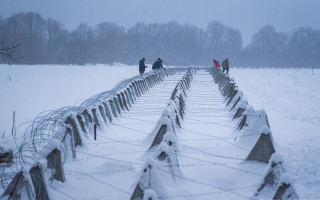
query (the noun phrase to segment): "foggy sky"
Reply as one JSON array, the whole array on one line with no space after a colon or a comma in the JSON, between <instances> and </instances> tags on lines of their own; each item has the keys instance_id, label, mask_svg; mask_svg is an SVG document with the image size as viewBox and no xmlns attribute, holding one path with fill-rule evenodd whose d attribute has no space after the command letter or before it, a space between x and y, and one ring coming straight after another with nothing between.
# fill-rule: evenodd
<instances>
[{"instance_id":1,"label":"foggy sky","mask_svg":"<svg viewBox=\"0 0 320 200\"><path fill-rule=\"evenodd\" d=\"M85 22L93 27L100 22L114 22L127 28L132 26L137 22L146 22L144 23L176 21L180 23L189 23L205 29L210 21L216 20L226 25L237 29L241 31L244 43L247 44L250 40L252 35L256 32L263 26L267 24L273 25L277 31L290 32L302 26L310 26L314 28L320 29L320 0L213 0L0 0L0 14L4 17L8 17L17 12L27 12L32 11L40 13L45 18L52 18L61 21L67 29L71 30L77 27L81 22Z\"/></svg>"}]
</instances>

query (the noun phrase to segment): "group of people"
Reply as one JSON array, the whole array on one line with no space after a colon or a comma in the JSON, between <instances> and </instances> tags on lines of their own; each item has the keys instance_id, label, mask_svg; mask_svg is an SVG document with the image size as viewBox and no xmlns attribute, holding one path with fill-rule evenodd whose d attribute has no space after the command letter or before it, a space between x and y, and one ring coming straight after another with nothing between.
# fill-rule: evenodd
<instances>
[{"instance_id":1,"label":"group of people","mask_svg":"<svg viewBox=\"0 0 320 200\"><path fill-rule=\"evenodd\" d=\"M144 73L147 66L145 64L145 58L142 58L139 62L139 69L140 75ZM159 57L154 63L152 66L153 71L154 70L158 70L164 67L162 65L162 61ZM222 66L223 74L226 70L227 75L229 72L229 63L228 58L224 60L223 59ZM216 67L220 69L220 64L218 60L213 59L214 65L214 67Z\"/></svg>"},{"instance_id":2,"label":"group of people","mask_svg":"<svg viewBox=\"0 0 320 200\"><path fill-rule=\"evenodd\" d=\"M145 60L147 59L143 58L139 61L139 69L140 75L144 73L146 68L148 67L145 64ZM159 57L154 63L152 66L153 71L154 70L157 70L163 68L162 63L162 61Z\"/></svg>"},{"instance_id":3,"label":"group of people","mask_svg":"<svg viewBox=\"0 0 320 200\"><path fill-rule=\"evenodd\" d=\"M226 70L227 75L229 72L229 63L228 58L224 60L223 59L222 66L223 74ZM214 67L216 67L220 69L220 65L218 60L213 59L214 65Z\"/></svg>"}]
</instances>

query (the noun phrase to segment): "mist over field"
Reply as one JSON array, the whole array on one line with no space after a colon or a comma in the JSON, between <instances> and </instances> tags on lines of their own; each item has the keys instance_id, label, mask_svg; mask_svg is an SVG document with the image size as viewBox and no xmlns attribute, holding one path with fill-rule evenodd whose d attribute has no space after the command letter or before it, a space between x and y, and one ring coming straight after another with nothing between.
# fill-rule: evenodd
<instances>
[{"instance_id":1,"label":"mist over field","mask_svg":"<svg viewBox=\"0 0 320 200\"><path fill-rule=\"evenodd\" d=\"M7 46L13 44L21 44L15 51L16 64L87 64L98 63L109 64L115 62L119 62L127 64L137 64L139 59L145 57L148 62L153 62L160 56L166 65L210 65L213 59L222 60L229 57L232 66L300 68L305 67L320 68L320 25L318 19L319 1L309 1L305 3L297 0L293 1L288 0L280 2L274 0L259 3L254 1L240 2L232 0L227 2L221 1L206 0L199 2L193 0L186 2L180 0L172 1L153 1L141 0L133 2L124 0L118 1L111 0L107 1L96 0L89 3L85 1L54 1L56 2L34 0L27 3L20 0L14 2L6 0L0 10L0 39L4 39L3 44ZM1 59L2 63L14 63L11 59Z\"/></svg>"}]
</instances>

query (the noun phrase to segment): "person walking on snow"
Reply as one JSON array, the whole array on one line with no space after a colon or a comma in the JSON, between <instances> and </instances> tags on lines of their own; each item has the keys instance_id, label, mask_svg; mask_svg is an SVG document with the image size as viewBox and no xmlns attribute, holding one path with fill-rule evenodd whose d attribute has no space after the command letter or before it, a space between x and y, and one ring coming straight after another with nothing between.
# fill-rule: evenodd
<instances>
[{"instance_id":1,"label":"person walking on snow","mask_svg":"<svg viewBox=\"0 0 320 200\"><path fill-rule=\"evenodd\" d=\"M220 66L219 61L218 61L214 59L213 58L214 66L215 67L220 68Z\"/></svg>"},{"instance_id":2,"label":"person walking on snow","mask_svg":"<svg viewBox=\"0 0 320 200\"><path fill-rule=\"evenodd\" d=\"M223 74L226 70L227 75L229 71L229 65L228 58L226 59L222 62Z\"/></svg>"},{"instance_id":3,"label":"person walking on snow","mask_svg":"<svg viewBox=\"0 0 320 200\"><path fill-rule=\"evenodd\" d=\"M163 68L162 63L162 61L159 57L156 62L152 65L152 69L155 70L157 70Z\"/></svg>"},{"instance_id":4,"label":"person walking on snow","mask_svg":"<svg viewBox=\"0 0 320 200\"><path fill-rule=\"evenodd\" d=\"M147 67L145 64L145 58L144 58L140 60L139 63L139 69L140 75L142 75Z\"/></svg>"}]
</instances>

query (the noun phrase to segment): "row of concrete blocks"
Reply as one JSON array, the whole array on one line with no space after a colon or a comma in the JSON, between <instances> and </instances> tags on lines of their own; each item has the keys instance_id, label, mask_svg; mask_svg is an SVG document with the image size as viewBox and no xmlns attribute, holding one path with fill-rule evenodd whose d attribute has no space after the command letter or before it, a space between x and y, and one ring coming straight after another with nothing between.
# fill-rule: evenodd
<instances>
[{"instance_id":1,"label":"row of concrete blocks","mask_svg":"<svg viewBox=\"0 0 320 200\"><path fill-rule=\"evenodd\" d=\"M149 89L163 80L165 76L171 75L179 72L179 70L171 69L163 69L156 72L135 80L130 83L127 87L123 89L93 108L87 108L80 113L70 115L65 120L65 133L62 140L57 139L53 139L37 154L38 158L34 160L41 160L46 159L46 164L43 162L37 162L31 167L22 168L13 178L0 198L16 200L22 199L39 200L48 200L49 198L46 185L45 170L50 169L51 174L49 178L51 180L55 179L62 182L66 181L63 166L63 152L70 146L74 159L76 156L76 146L83 144L83 137L85 134L89 134L90 126L95 125L100 126L104 123L112 122L113 117L117 117L125 110L129 111L129 107L144 93ZM66 139L69 134L70 140Z\"/></svg>"},{"instance_id":2,"label":"row of concrete blocks","mask_svg":"<svg viewBox=\"0 0 320 200\"><path fill-rule=\"evenodd\" d=\"M139 97L147 91L148 89L161 82L168 73L168 70L163 69L155 73L131 82L128 86L107 99L103 100L97 105L93 107L85 109L81 112L68 116L65 121L66 127L66 132L63 138L62 137L62 142L66 142L66 139L68 135L72 138L68 145L71 146L72 153L74 158L76 157L75 146L82 146L85 135L94 135L94 131L92 127L100 127L104 124L112 123L113 118L120 116L123 111L128 111L131 106L137 99Z\"/></svg>"},{"instance_id":3,"label":"row of concrete blocks","mask_svg":"<svg viewBox=\"0 0 320 200\"><path fill-rule=\"evenodd\" d=\"M168 177L174 179L181 174L177 155L176 136L177 129L182 127L180 121L183 120L186 106L184 98L187 97L187 90L189 90L192 79L195 72L192 68L189 68L187 72L177 84L172 93L169 101L153 131L150 133L149 138L153 138L153 141L150 146L148 152L153 152L151 156L146 160L140 176L134 191L131 196L131 200L145 199L152 200L157 199L157 196L161 196L163 191L165 191L164 185L161 181L160 175L158 174L159 170L159 166L166 166L165 169L169 169L168 173Z\"/></svg>"},{"instance_id":4,"label":"row of concrete blocks","mask_svg":"<svg viewBox=\"0 0 320 200\"><path fill-rule=\"evenodd\" d=\"M221 95L225 98L226 106L233 115L233 120L237 120L237 128L236 126L237 135L235 139L237 141L237 145L240 146L251 149L245 160L250 161L256 161L265 163L269 163L265 177L261 182L255 193L253 194L252 199L298 199L298 196L287 174L284 162L280 155L275 151L274 144L267 115L264 110L255 110L249 105L242 92L240 91L232 78L225 74L220 70L215 68L210 70L216 84L218 84Z\"/></svg>"},{"instance_id":5,"label":"row of concrete blocks","mask_svg":"<svg viewBox=\"0 0 320 200\"><path fill-rule=\"evenodd\" d=\"M62 153L64 150L63 144L57 139L52 139L47 145L43 147L41 151L35 156L36 163L35 163L30 167L25 166L17 173L15 175L0 198L0 199L25 200L49 200L49 196L47 191L46 174L50 173L51 175L49 179L51 180L55 179L64 183L65 179L63 164ZM42 162L44 157L46 159L46 163ZM48 171L47 173L44 171Z\"/></svg>"}]
</instances>

